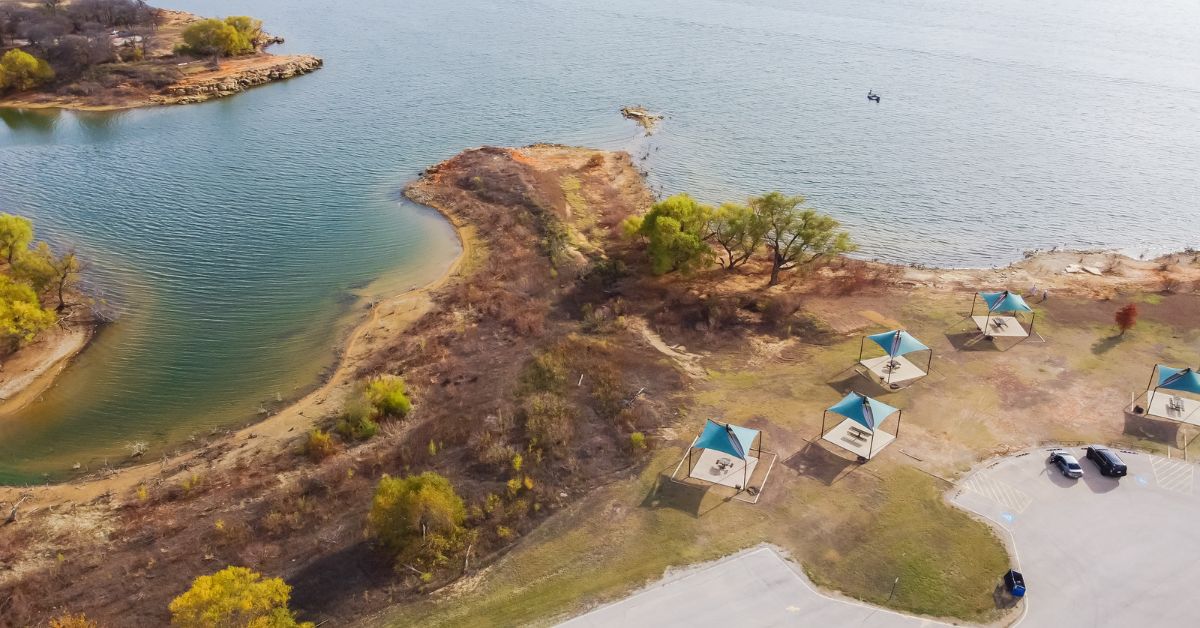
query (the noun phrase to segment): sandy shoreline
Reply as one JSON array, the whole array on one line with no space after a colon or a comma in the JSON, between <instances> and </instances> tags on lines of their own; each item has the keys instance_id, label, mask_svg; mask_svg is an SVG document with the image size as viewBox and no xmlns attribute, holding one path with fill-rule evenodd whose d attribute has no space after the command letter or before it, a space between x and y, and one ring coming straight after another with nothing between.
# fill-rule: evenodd
<instances>
[{"instance_id":1,"label":"sandy shoreline","mask_svg":"<svg viewBox=\"0 0 1200 628\"><path fill-rule=\"evenodd\" d=\"M341 356L332 375L316 389L271 415L235 431L204 448L189 451L168 459L91 474L63 482L29 487L0 486L0 501L12 501L20 495L31 495L24 508L29 510L57 502L86 502L109 493L129 492L140 484L151 483L187 468L208 450L227 445L232 450L216 459L217 466L231 465L244 458L261 454L268 449L280 450L330 412L357 380L357 369L363 360L419 319L433 306L433 295L459 273L465 261L477 254L479 246L472 227L436 208L432 208L450 223L460 244L460 253L439 276L428 284L373 302L369 317L353 327L343 344L334 348ZM50 377L47 387L54 382Z\"/></svg>"},{"instance_id":2,"label":"sandy shoreline","mask_svg":"<svg viewBox=\"0 0 1200 628\"><path fill-rule=\"evenodd\" d=\"M55 384L57 378L65 369L88 345L95 336L98 326L88 323L55 328L5 361L0 372L0 418L13 415L34 401Z\"/></svg>"}]
</instances>

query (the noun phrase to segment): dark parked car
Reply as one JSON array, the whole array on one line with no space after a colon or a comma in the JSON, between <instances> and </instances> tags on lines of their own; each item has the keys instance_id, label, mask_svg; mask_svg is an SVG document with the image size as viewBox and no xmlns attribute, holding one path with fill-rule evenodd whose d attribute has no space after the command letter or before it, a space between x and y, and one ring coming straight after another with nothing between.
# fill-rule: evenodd
<instances>
[{"instance_id":1,"label":"dark parked car","mask_svg":"<svg viewBox=\"0 0 1200 628\"><path fill-rule=\"evenodd\" d=\"M1082 467L1073 455L1063 450L1056 450L1051 452L1049 462L1055 464L1064 476L1075 479L1082 477L1084 473Z\"/></svg>"},{"instance_id":2,"label":"dark parked car","mask_svg":"<svg viewBox=\"0 0 1200 628\"><path fill-rule=\"evenodd\" d=\"M1101 474L1110 477L1121 477L1127 475L1127 466L1117 454L1112 450L1106 447L1098 445L1092 445L1087 448L1086 453L1086 457L1094 462L1097 466Z\"/></svg>"}]
</instances>

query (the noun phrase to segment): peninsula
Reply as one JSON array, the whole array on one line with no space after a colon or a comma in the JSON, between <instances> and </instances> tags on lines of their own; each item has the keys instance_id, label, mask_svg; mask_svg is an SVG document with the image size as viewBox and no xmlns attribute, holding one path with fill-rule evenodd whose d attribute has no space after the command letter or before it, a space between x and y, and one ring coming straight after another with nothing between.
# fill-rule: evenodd
<instances>
[{"instance_id":1,"label":"peninsula","mask_svg":"<svg viewBox=\"0 0 1200 628\"><path fill-rule=\"evenodd\" d=\"M1041 252L1007 268L976 270L917 269L849 258L854 236L797 197L768 193L713 208L684 195L655 200L628 154L554 145L473 148L427 170L405 190L409 198L442 211L458 228L465 249L457 264L436 285L380 302L369 311L331 382L290 409L177 457L47 487L0 489L15 522L0 528L0 595L7 618L22 626L82 612L103 625L161 625L189 613L202 577L291 585L272 600L273 612L301 621L403 625L523 625L567 618L656 580L668 569L715 559L767 541L786 551L821 588L910 613L980 623L1011 621L1015 611L996 602L997 578L1009 567L1012 549L995 525L948 502L970 470L991 458L1063 441L1108 442L1145 453L1190 446L1157 420L1124 411L1155 362L1196 364L1200 322L1195 319L1200 260L1194 252L1141 261L1109 253ZM710 417L761 433L776 464L749 504L732 487L687 485L670 478ZM904 408L903 428L892 445L863 463L822 442L822 412L858 387ZM900 392L853 371L864 336L904 328L933 349L928 377ZM1010 348L967 318L977 291L1006 290L1025 295L1038 325L1028 341ZM799 224L809 229L802 250L772 235ZM1113 315L1134 305L1141 323Z\"/></svg>"},{"instance_id":2,"label":"peninsula","mask_svg":"<svg viewBox=\"0 0 1200 628\"><path fill-rule=\"evenodd\" d=\"M25 2L21 0L0 0L0 107L23 108L57 108L98 111L124 109L156 105L195 103L234 95L252 87L312 72L323 65L322 59L308 55L274 55L265 51L268 46L283 40L264 31L261 21L243 16L208 20L188 13L151 7L138 0L60 0L53 2Z\"/></svg>"},{"instance_id":3,"label":"peninsula","mask_svg":"<svg viewBox=\"0 0 1200 628\"><path fill-rule=\"evenodd\" d=\"M57 376L75 356L87 346L97 328L97 316L77 288L83 264L73 250L55 251L45 242L34 243L33 222L21 216L0 213L0 422L32 401L53 384Z\"/></svg>"}]
</instances>

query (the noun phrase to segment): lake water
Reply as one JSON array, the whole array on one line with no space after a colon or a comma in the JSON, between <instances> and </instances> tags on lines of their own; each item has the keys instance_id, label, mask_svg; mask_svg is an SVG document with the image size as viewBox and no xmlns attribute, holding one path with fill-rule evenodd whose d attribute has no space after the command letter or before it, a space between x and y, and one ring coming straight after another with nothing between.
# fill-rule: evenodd
<instances>
[{"instance_id":1,"label":"lake water","mask_svg":"<svg viewBox=\"0 0 1200 628\"><path fill-rule=\"evenodd\" d=\"M146 440L159 453L194 435L252 420L259 408L315 385L360 295L405 288L436 275L456 252L453 235L439 217L399 200L399 189L421 169L472 145L559 142L628 149L643 161L655 190L721 201L776 188L803 194L850 226L867 255L896 261L975 266L1009 262L1034 247L1103 247L1150 254L1200 244L1196 218L1200 195L1200 6L1192 0L939 1L925 0L661 0L431 1L331 3L312 0L160 0L161 4L208 15L253 14L289 41L281 50L322 55L327 67L315 74L210 104L99 115L0 112L0 210L31 215L43 237L76 246L92 263L89 279L120 316L39 404L0 423L0 481L15 482L122 457L127 443ZM668 115L660 131L647 140L615 110L637 102ZM882 93L882 104L867 103L868 89Z\"/></svg>"}]
</instances>

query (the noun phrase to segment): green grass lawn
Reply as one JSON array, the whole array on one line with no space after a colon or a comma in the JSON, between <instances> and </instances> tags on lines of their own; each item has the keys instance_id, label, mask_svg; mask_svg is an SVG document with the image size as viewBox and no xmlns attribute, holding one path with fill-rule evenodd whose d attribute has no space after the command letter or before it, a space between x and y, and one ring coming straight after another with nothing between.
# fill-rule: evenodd
<instances>
[{"instance_id":1,"label":"green grass lawn","mask_svg":"<svg viewBox=\"0 0 1200 628\"><path fill-rule=\"evenodd\" d=\"M495 566L452 591L406 607L377 621L376 625L481 626L548 624L568 613L617 598L662 576L666 569L714 559L765 541L777 544L802 559L810 576L819 584L854 594L867 601L885 604L896 576L901 580L889 605L898 609L984 621L996 616L991 595L997 577L1008 567L1006 552L989 527L946 505L941 496L946 485L922 472L897 466L879 469L882 479L866 473L853 473L830 487L778 464L761 502L754 506L659 480L659 472L669 472L677 461L675 450L658 453L642 475L605 488L540 527Z\"/></svg>"}]
</instances>

